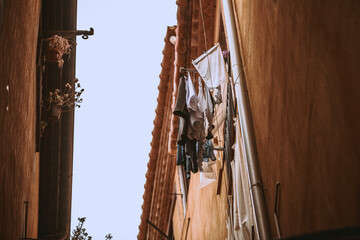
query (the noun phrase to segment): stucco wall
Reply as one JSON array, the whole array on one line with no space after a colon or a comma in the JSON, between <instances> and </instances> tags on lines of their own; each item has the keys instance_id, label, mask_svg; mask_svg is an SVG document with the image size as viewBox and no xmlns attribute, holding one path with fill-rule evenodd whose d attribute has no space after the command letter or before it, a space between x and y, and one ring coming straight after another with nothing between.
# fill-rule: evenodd
<instances>
[{"instance_id":1,"label":"stucco wall","mask_svg":"<svg viewBox=\"0 0 360 240\"><path fill-rule=\"evenodd\" d=\"M182 213L182 202L180 196L177 199L173 217L174 236L176 240L180 239L193 240L221 240L227 238L228 231L226 227L227 215L229 207L228 202L228 184L226 174L226 163L223 167L220 194L216 195L218 187L219 175L219 170L222 166L222 152L220 151L216 153L217 159L215 163L212 167L217 176L217 180L202 188L199 188L200 180L200 173L195 174L191 173L190 183L189 185L185 218L181 216L175 216L178 212ZM223 126L221 126L214 136L218 139L218 147L222 147L224 143L223 137L221 133L223 133ZM177 174L175 178L177 188L176 192L180 192L179 179Z\"/></svg>"},{"instance_id":2,"label":"stucco wall","mask_svg":"<svg viewBox=\"0 0 360 240\"><path fill-rule=\"evenodd\" d=\"M191 174L191 182L189 188L189 193L187 201L187 207L185 219L181 216L182 212L181 210L182 203L178 197L174 211L173 220L174 233L175 239L179 239L196 240L214 240L225 239L227 236L227 230L226 226L228 202L227 201L227 184L224 175L223 177L220 195L216 195L217 185L217 180L204 187L199 190L199 174Z\"/></svg>"},{"instance_id":3,"label":"stucco wall","mask_svg":"<svg viewBox=\"0 0 360 240\"><path fill-rule=\"evenodd\" d=\"M301 0L293 1L272 0L262 1L236 0L235 4L246 80L248 86L259 161L265 189L266 200L269 213L273 236L276 236L272 214L276 181L281 183L279 214L280 228L284 236L288 236L329 229L360 225L360 139L360 116L359 112L360 72L360 1Z\"/></svg>"}]
</instances>

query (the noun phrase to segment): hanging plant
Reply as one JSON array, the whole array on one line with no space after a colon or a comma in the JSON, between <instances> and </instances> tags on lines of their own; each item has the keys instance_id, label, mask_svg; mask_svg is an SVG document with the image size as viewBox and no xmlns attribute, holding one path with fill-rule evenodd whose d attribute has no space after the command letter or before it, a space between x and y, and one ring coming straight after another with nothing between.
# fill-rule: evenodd
<instances>
[{"instance_id":1,"label":"hanging plant","mask_svg":"<svg viewBox=\"0 0 360 240\"><path fill-rule=\"evenodd\" d=\"M71 50L72 50L72 46L69 42L69 40L64 37L58 35L54 35L50 37L45 39L44 40L44 53L46 61L51 62L57 62L60 69L63 65L64 64L63 55L65 54L70 56Z\"/></svg>"},{"instance_id":2,"label":"hanging plant","mask_svg":"<svg viewBox=\"0 0 360 240\"><path fill-rule=\"evenodd\" d=\"M83 100L80 95L84 92L84 89L81 89L81 86L77 79L74 80L75 88L76 89L72 89L71 85L67 82L63 91L56 89L52 92L49 92L48 97L44 106L47 111L48 111L49 115L49 121L57 121L60 119L62 112L68 111L77 107L80 108L80 104Z\"/></svg>"}]
</instances>

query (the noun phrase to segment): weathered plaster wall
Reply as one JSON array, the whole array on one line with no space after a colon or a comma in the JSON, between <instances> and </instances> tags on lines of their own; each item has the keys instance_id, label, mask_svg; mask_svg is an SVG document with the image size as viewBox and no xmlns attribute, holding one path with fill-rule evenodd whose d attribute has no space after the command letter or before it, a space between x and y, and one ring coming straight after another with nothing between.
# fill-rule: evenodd
<instances>
[{"instance_id":1,"label":"weathered plaster wall","mask_svg":"<svg viewBox=\"0 0 360 240\"><path fill-rule=\"evenodd\" d=\"M182 198L186 196L182 195L177 195L176 198L175 206L174 207L172 220L173 224L173 230L175 238L176 239L181 239L181 232L183 228L184 218L184 209L183 202ZM175 174L175 179L174 177L175 183L175 192L179 194L181 194L181 189L179 179L178 171L176 169Z\"/></svg>"},{"instance_id":2,"label":"weathered plaster wall","mask_svg":"<svg viewBox=\"0 0 360 240\"><path fill-rule=\"evenodd\" d=\"M187 228L187 219L190 218L187 236L186 240L214 240L225 239L227 235L227 230L226 226L228 202L227 201L227 189L225 177L223 176L221 191L221 195L216 195L217 185L217 180L200 189L199 188L200 179L199 174L192 174L189 189L188 203L184 227ZM186 229L183 230L183 239L185 239Z\"/></svg>"},{"instance_id":3,"label":"weathered plaster wall","mask_svg":"<svg viewBox=\"0 0 360 240\"><path fill-rule=\"evenodd\" d=\"M265 188L266 199L273 236L276 236L272 214L276 181L281 183L279 216L280 228L284 236L288 236L348 226L360 225L360 137L360 116L359 112L360 72L360 1L311 0L285 1L277 0L259 1L235 0L245 74L249 92L259 160Z\"/></svg>"},{"instance_id":4,"label":"weathered plaster wall","mask_svg":"<svg viewBox=\"0 0 360 240\"><path fill-rule=\"evenodd\" d=\"M198 240L215 240L224 239L227 237L228 231L226 227L227 215L229 207L228 202L228 184L226 174L226 165L223 166L220 194L216 195L218 187L219 175L219 171L222 166L222 152L218 152L216 163L212 167L217 176L217 180L202 188L199 188L200 180L200 173L191 174L190 182L188 192L186 212L185 218L174 215L178 212L182 213L182 203L181 198L177 197L176 206L174 210L173 221L174 233L175 239ZM221 126L215 135L219 143L218 147L222 147L224 143L222 134L223 132L223 126ZM176 177L176 185L179 189L175 190L180 192L179 179L177 174Z\"/></svg>"}]
</instances>

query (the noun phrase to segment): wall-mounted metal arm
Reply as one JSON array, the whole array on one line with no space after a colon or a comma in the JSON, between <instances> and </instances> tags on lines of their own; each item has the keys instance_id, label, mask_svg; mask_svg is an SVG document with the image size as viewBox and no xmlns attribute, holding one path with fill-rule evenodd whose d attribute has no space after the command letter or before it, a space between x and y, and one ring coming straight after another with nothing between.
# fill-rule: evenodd
<instances>
[{"instance_id":1,"label":"wall-mounted metal arm","mask_svg":"<svg viewBox=\"0 0 360 240\"><path fill-rule=\"evenodd\" d=\"M28 201L24 201L25 207L25 235L24 233L25 240L27 237L27 225L28 211L28 203L29 203Z\"/></svg>"},{"instance_id":2,"label":"wall-mounted metal arm","mask_svg":"<svg viewBox=\"0 0 360 240\"><path fill-rule=\"evenodd\" d=\"M89 31L85 30L63 30L51 31L47 31L42 33L42 36L54 35L57 34L65 36L73 35L74 36L82 35L82 38L86 40L87 38L88 40L89 36L94 35L94 29L92 28L91 27Z\"/></svg>"},{"instance_id":3,"label":"wall-mounted metal arm","mask_svg":"<svg viewBox=\"0 0 360 240\"><path fill-rule=\"evenodd\" d=\"M169 195L178 195L183 196L183 194L179 193L166 193Z\"/></svg>"},{"instance_id":4,"label":"wall-mounted metal arm","mask_svg":"<svg viewBox=\"0 0 360 240\"><path fill-rule=\"evenodd\" d=\"M222 147L215 147L212 149L219 151L224 151L224 148Z\"/></svg>"},{"instance_id":5,"label":"wall-mounted metal arm","mask_svg":"<svg viewBox=\"0 0 360 240\"><path fill-rule=\"evenodd\" d=\"M281 234L278 219L279 200L279 190L280 184L278 181L275 186L275 196L274 207L273 214L275 222L275 225L277 233L279 239L281 239Z\"/></svg>"},{"instance_id":6,"label":"wall-mounted metal arm","mask_svg":"<svg viewBox=\"0 0 360 240\"><path fill-rule=\"evenodd\" d=\"M163 236L167 239L168 239L170 238L155 225L150 221L147 219L146 218L146 222L149 224Z\"/></svg>"}]
</instances>

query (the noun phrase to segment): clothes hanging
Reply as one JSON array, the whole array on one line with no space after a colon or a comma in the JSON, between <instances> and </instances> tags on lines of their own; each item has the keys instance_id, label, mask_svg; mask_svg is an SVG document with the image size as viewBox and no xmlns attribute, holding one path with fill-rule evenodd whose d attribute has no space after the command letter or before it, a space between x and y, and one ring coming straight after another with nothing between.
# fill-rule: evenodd
<instances>
[{"instance_id":1,"label":"clothes hanging","mask_svg":"<svg viewBox=\"0 0 360 240\"><path fill-rule=\"evenodd\" d=\"M218 42L216 45L196 59L192 61L192 63L208 87L208 88L213 89L219 86L223 82L228 80L228 74L226 70L225 63L221 49L221 48Z\"/></svg>"},{"instance_id":2,"label":"clothes hanging","mask_svg":"<svg viewBox=\"0 0 360 240\"><path fill-rule=\"evenodd\" d=\"M188 137L189 139L193 139L200 140L202 132L204 131L204 122L203 115L200 110L199 105L199 100L194 87L190 74L188 72L188 75L186 81L186 102L187 108L189 115L189 123L190 123L188 127Z\"/></svg>"},{"instance_id":3,"label":"clothes hanging","mask_svg":"<svg viewBox=\"0 0 360 240\"><path fill-rule=\"evenodd\" d=\"M187 119L189 114L188 113L186 102L186 80L184 76L181 76L178 87L178 92L174 109L173 114L181 117L185 119Z\"/></svg>"},{"instance_id":4,"label":"clothes hanging","mask_svg":"<svg viewBox=\"0 0 360 240\"><path fill-rule=\"evenodd\" d=\"M180 79L178 87L178 92L174 109L173 114L179 116L180 116L179 122L179 126L177 142L178 144L183 145L186 143L188 133L188 129L189 113L187 108L186 99L186 80L184 76L183 75Z\"/></svg>"},{"instance_id":5,"label":"clothes hanging","mask_svg":"<svg viewBox=\"0 0 360 240\"><path fill-rule=\"evenodd\" d=\"M213 123L214 105L214 101L207 86L202 84L201 77L198 78L199 86L199 92L198 96L199 102L200 111L203 113L204 117L204 124L206 139L210 139L214 137L213 136L211 132L214 127Z\"/></svg>"},{"instance_id":6,"label":"clothes hanging","mask_svg":"<svg viewBox=\"0 0 360 240\"><path fill-rule=\"evenodd\" d=\"M196 140L192 140L188 139L186 145L185 144L186 162L186 166L187 178L190 178L190 171L194 173L197 173L199 169L197 159L197 155Z\"/></svg>"},{"instance_id":7,"label":"clothes hanging","mask_svg":"<svg viewBox=\"0 0 360 240\"><path fill-rule=\"evenodd\" d=\"M221 127L225 120L226 114L226 109L227 103L226 99L221 103L216 105L215 106L215 111L213 119L214 119L213 122L214 127L212 131L212 134L215 135L215 134L220 127ZM226 81L221 84L222 97L223 96L226 98L227 94L227 90L228 82Z\"/></svg>"},{"instance_id":8,"label":"clothes hanging","mask_svg":"<svg viewBox=\"0 0 360 240\"><path fill-rule=\"evenodd\" d=\"M205 145L204 143L203 159L205 162L209 162L209 158L210 159L213 161L217 160L216 159L216 157L214 153L214 148L213 144L211 140L206 140Z\"/></svg>"},{"instance_id":9,"label":"clothes hanging","mask_svg":"<svg viewBox=\"0 0 360 240\"><path fill-rule=\"evenodd\" d=\"M186 164L186 160L185 147L182 145L177 145L177 153L176 164L178 165L182 165L180 164L184 165Z\"/></svg>"},{"instance_id":10,"label":"clothes hanging","mask_svg":"<svg viewBox=\"0 0 360 240\"><path fill-rule=\"evenodd\" d=\"M185 118L180 117L179 122L178 134L177 143L179 145L185 145L187 140L188 130L188 119L183 119Z\"/></svg>"},{"instance_id":11,"label":"clothes hanging","mask_svg":"<svg viewBox=\"0 0 360 240\"><path fill-rule=\"evenodd\" d=\"M233 146L234 152L234 162L233 160L231 166L233 173L233 183L234 209L234 217L236 220L234 225L235 233L240 236L240 239L248 240L252 239L252 230L253 221L252 208L248 175L246 168L246 160L243 151L244 147L243 146L239 121L236 117L234 125L235 127L235 141Z\"/></svg>"}]
</instances>

